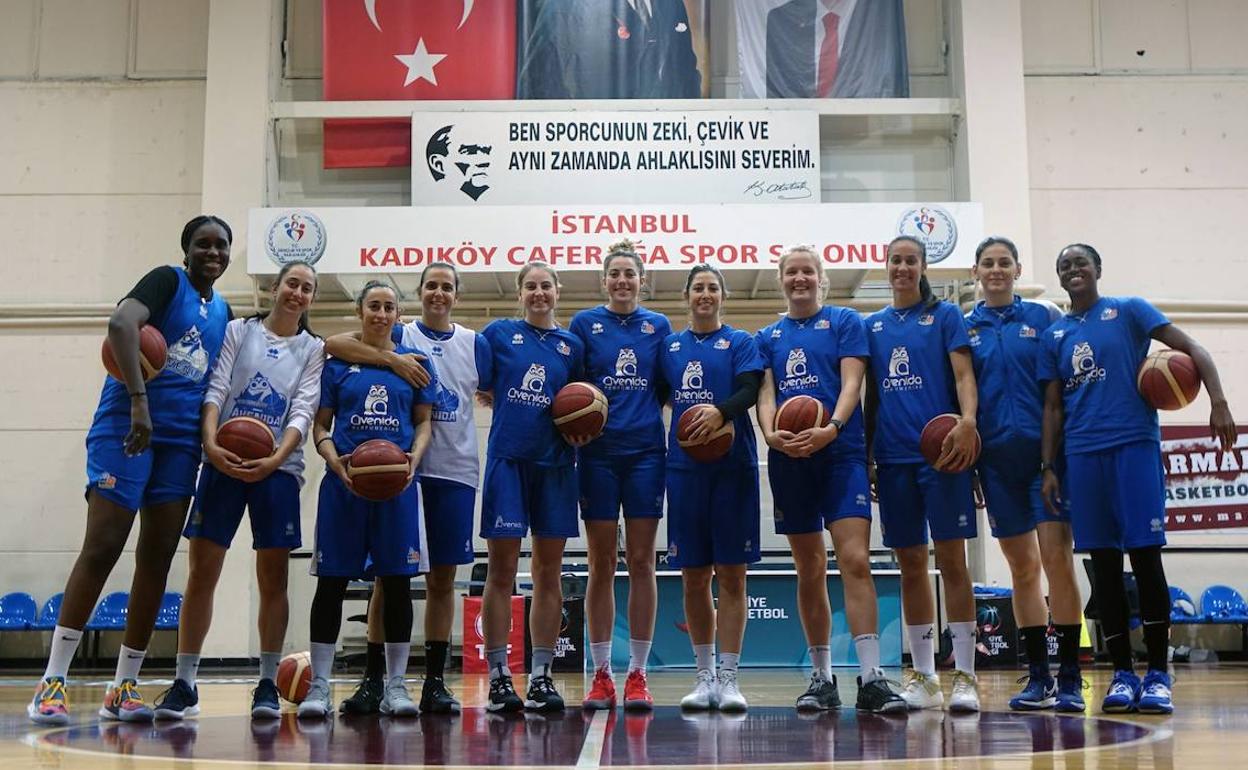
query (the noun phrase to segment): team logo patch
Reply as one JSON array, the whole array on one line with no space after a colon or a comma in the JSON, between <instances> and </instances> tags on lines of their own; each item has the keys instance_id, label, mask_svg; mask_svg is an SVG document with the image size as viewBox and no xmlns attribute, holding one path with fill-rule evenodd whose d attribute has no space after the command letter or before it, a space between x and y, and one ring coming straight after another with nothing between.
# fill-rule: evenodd
<instances>
[{"instance_id":1,"label":"team logo patch","mask_svg":"<svg viewBox=\"0 0 1248 770\"><path fill-rule=\"evenodd\" d=\"M678 340L671 343L670 342L669 349L670 352L678 352L681 348L681 344Z\"/></svg>"},{"instance_id":2,"label":"team logo patch","mask_svg":"<svg viewBox=\"0 0 1248 770\"><path fill-rule=\"evenodd\" d=\"M96 484L97 488L109 490L114 489L117 481L115 476L113 474L105 472L97 479Z\"/></svg>"},{"instance_id":3,"label":"team logo patch","mask_svg":"<svg viewBox=\"0 0 1248 770\"><path fill-rule=\"evenodd\" d=\"M571 351L570 346L566 342L561 340L557 343L556 349L559 353L566 356L570 355Z\"/></svg>"},{"instance_id":4,"label":"team logo patch","mask_svg":"<svg viewBox=\"0 0 1248 770\"><path fill-rule=\"evenodd\" d=\"M353 364L348 367L348 374L358 374L361 372L360 365Z\"/></svg>"},{"instance_id":5,"label":"team logo patch","mask_svg":"<svg viewBox=\"0 0 1248 770\"><path fill-rule=\"evenodd\" d=\"M520 333L515 333L512 338L512 345L520 345L524 343L524 336Z\"/></svg>"},{"instance_id":6,"label":"team logo patch","mask_svg":"<svg viewBox=\"0 0 1248 770\"><path fill-rule=\"evenodd\" d=\"M407 555L407 563L410 565L415 565L420 563L420 553L410 546Z\"/></svg>"},{"instance_id":7,"label":"team logo patch","mask_svg":"<svg viewBox=\"0 0 1248 770\"><path fill-rule=\"evenodd\" d=\"M595 322L591 324L591 334L596 335L603 333L604 329L603 325L599 322Z\"/></svg>"},{"instance_id":8,"label":"team logo patch","mask_svg":"<svg viewBox=\"0 0 1248 770\"><path fill-rule=\"evenodd\" d=\"M1117 318L1118 313L1116 308L1112 307L1109 307L1104 309L1100 315L1100 320L1105 321Z\"/></svg>"},{"instance_id":9,"label":"team logo patch","mask_svg":"<svg viewBox=\"0 0 1248 770\"><path fill-rule=\"evenodd\" d=\"M641 332L644 334L651 335L655 333L655 328L651 322L647 321L643 321L641 325Z\"/></svg>"},{"instance_id":10,"label":"team logo patch","mask_svg":"<svg viewBox=\"0 0 1248 770\"><path fill-rule=\"evenodd\" d=\"M830 329L830 322L826 319L821 319L815 323L813 328L817 330Z\"/></svg>"},{"instance_id":11,"label":"team logo patch","mask_svg":"<svg viewBox=\"0 0 1248 770\"><path fill-rule=\"evenodd\" d=\"M725 338L721 338L714 343L713 348L720 350L725 350L729 349L731 342Z\"/></svg>"},{"instance_id":12,"label":"team logo patch","mask_svg":"<svg viewBox=\"0 0 1248 770\"><path fill-rule=\"evenodd\" d=\"M931 326L934 322L934 316L929 313L925 313L920 316L917 323L921 326Z\"/></svg>"},{"instance_id":13,"label":"team logo patch","mask_svg":"<svg viewBox=\"0 0 1248 770\"><path fill-rule=\"evenodd\" d=\"M1024 323L1020 328L1019 335L1020 338L1037 338L1037 330Z\"/></svg>"},{"instance_id":14,"label":"team logo patch","mask_svg":"<svg viewBox=\"0 0 1248 770\"><path fill-rule=\"evenodd\" d=\"M770 337L774 339L780 338L782 334L782 330L778 327L777 327L772 330Z\"/></svg>"},{"instance_id":15,"label":"team logo patch","mask_svg":"<svg viewBox=\"0 0 1248 770\"><path fill-rule=\"evenodd\" d=\"M878 320L872 323L871 332L878 332L882 331L883 327L883 321Z\"/></svg>"}]
</instances>

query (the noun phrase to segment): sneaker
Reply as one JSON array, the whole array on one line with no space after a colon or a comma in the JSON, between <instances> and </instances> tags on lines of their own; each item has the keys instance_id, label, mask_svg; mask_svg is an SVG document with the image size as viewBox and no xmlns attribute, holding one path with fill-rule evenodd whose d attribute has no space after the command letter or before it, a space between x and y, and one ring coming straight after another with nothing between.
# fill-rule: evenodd
<instances>
[{"instance_id":1,"label":"sneaker","mask_svg":"<svg viewBox=\"0 0 1248 770\"><path fill-rule=\"evenodd\" d=\"M402 676L397 675L388 681L385 687L383 698L380 705L380 714L401 717L417 716L419 712L417 705L410 696Z\"/></svg>"},{"instance_id":2,"label":"sneaker","mask_svg":"<svg viewBox=\"0 0 1248 770\"><path fill-rule=\"evenodd\" d=\"M555 688L552 678L548 675L537 675L531 677L524 705L525 709L541 712L562 711L565 707L564 700Z\"/></svg>"},{"instance_id":3,"label":"sneaker","mask_svg":"<svg viewBox=\"0 0 1248 770\"><path fill-rule=\"evenodd\" d=\"M181 720L186 717L197 716L199 712L197 688L192 688L189 683L182 679L175 679L172 686L160 696L155 704L154 718L158 720Z\"/></svg>"},{"instance_id":4,"label":"sneaker","mask_svg":"<svg viewBox=\"0 0 1248 770\"><path fill-rule=\"evenodd\" d=\"M512 679L509 675L496 676L490 679L489 701L486 707L488 711L498 713L511 713L520 711L524 708L524 703L515 691Z\"/></svg>"},{"instance_id":5,"label":"sneaker","mask_svg":"<svg viewBox=\"0 0 1248 770\"><path fill-rule=\"evenodd\" d=\"M716 675L712 671L704 669L697 672L695 686L692 692L683 697L679 705L683 710L702 711L714 709L718 706L718 681Z\"/></svg>"},{"instance_id":6,"label":"sneaker","mask_svg":"<svg viewBox=\"0 0 1248 770\"><path fill-rule=\"evenodd\" d=\"M800 711L826 711L839 708L841 704L835 675L830 680L825 678L821 672L816 671L812 674L808 688L796 701L796 708Z\"/></svg>"},{"instance_id":7,"label":"sneaker","mask_svg":"<svg viewBox=\"0 0 1248 770\"><path fill-rule=\"evenodd\" d=\"M905 712L908 708L906 701L892 688L891 684L883 675L882 671L876 670L872 679L864 683L861 676L857 678L858 690L856 704L856 710L880 714Z\"/></svg>"},{"instance_id":8,"label":"sneaker","mask_svg":"<svg viewBox=\"0 0 1248 770\"><path fill-rule=\"evenodd\" d=\"M740 690L736 670L724 670L719 673L718 680L718 709L724 712L735 713L745 712L749 705Z\"/></svg>"},{"instance_id":9,"label":"sneaker","mask_svg":"<svg viewBox=\"0 0 1248 770\"><path fill-rule=\"evenodd\" d=\"M366 676L361 680L353 694L349 698L342 700L339 709L342 714L366 715L380 713L380 706L384 693L385 682L379 678Z\"/></svg>"},{"instance_id":10,"label":"sneaker","mask_svg":"<svg viewBox=\"0 0 1248 770\"><path fill-rule=\"evenodd\" d=\"M137 683L135 679L129 678L123 680L115 687L110 687L106 692L104 701L99 711L99 715L106 720L114 720L128 722L149 722L153 720L153 711L147 706L137 688Z\"/></svg>"},{"instance_id":11,"label":"sneaker","mask_svg":"<svg viewBox=\"0 0 1248 770\"><path fill-rule=\"evenodd\" d=\"M1021 711L1038 710L1051 708L1056 704L1057 682L1050 674L1047 663L1031 667L1028 675L1018 681L1026 683L1022 690L1009 700L1009 709Z\"/></svg>"},{"instance_id":12,"label":"sneaker","mask_svg":"<svg viewBox=\"0 0 1248 770\"><path fill-rule=\"evenodd\" d=\"M1116 670L1102 702L1102 711L1106 713L1127 713L1135 711L1137 698L1140 688L1140 680L1132 670Z\"/></svg>"},{"instance_id":13,"label":"sneaker","mask_svg":"<svg viewBox=\"0 0 1248 770\"><path fill-rule=\"evenodd\" d=\"M616 702L616 692L612 675L604 668L599 668L595 671L590 689L583 700L582 708L588 710L607 710L614 709Z\"/></svg>"},{"instance_id":14,"label":"sneaker","mask_svg":"<svg viewBox=\"0 0 1248 770\"><path fill-rule=\"evenodd\" d=\"M1143 714L1172 714L1173 710L1170 675L1164 671L1150 669L1145 676L1139 689L1139 693L1136 704L1136 710Z\"/></svg>"},{"instance_id":15,"label":"sneaker","mask_svg":"<svg viewBox=\"0 0 1248 770\"><path fill-rule=\"evenodd\" d=\"M281 711L278 692L275 682L268 678L262 678L252 693L251 720L264 719L280 719ZM158 707L157 715L159 719L160 712Z\"/></svg>"},{"instance_id":16,"label":"sneaker","mask_svg":"<svg viewBox=\"0 0 1248 770\"><path fill-rule=\"evenodd\" d=\"M313 679L304 700L299 704L297 711L297 718L324 718L333 712L329 682L324 678L318 677Z\"/></svg>"},{"instance_id":17,"label":"sneaker","mask_svg":"<svg viewBox=\"0 0 1248 770\"><path fill-rule=\"evenodd\" d=\"M459 714L461 710L461 704L453 695L446 686L442 677L427 677L423 683L421 698L419 706L421 712L433 714Z\"/></svg>"},{"instance_id":18,"label":"sneaker","mask_svg":"<svg viewBox=\"0 0 1248 770\"><path fill-rule=\"evenodd\" d=\"M628 674L625 685L624 693L624 709L643 711L653 709L654 703L653 698L649 690L645 670L635 669Z\"/></svg>"},{"instance_id":19,"label":"sneaker","mask_svg":"<svg viewBox=\"0 0 1248 770\"><path fill-rule=\"evenodd\" d=\"M952 676L953 681L951 695L949 703L949 711L966 713L971 712L978 712L980 708L980 702L977 684L977 679L974 674L955 669Z\"/></svg>"},{"instance_id":20,"label":"sneaker","mask_svg":"<svg viewBox=\"0 0 1248 770\"><path fill-rule=\"evenodd\" d=\"M1080 670L1077 666L1059 668L1057 679L1057 691L1055 701L1055 710L1059 712L1072 713L1080 713L1085 711L1086 707L1083 692L1084 682Z\"/></svg>"},{"instance_id":21,"label":"sneaker","mask_svg":"<svg viewBox=\"0 0 1248 770\"><path fill-rule=\"evenodd\" d=\"M943 695L937 675L933 674L927 675L920 673L914 669L906 669L903 675L903 683L901 696L906 703L909 710L919 710L933 708L940 708L943 704Z\"/></svg>"},{"instance_id":22,"label":"sneaker","mask_svg":"<svg viewBox=\"0 0 1248 770\"><path fill-rule=\"evenodd\" d=\"M33 699L27 707L28 716L32 722L42 725L53 726L63 726L69 723L68 701L64 677L48 677L41 680L36 689Z\"/></svg>"}]
</instances>

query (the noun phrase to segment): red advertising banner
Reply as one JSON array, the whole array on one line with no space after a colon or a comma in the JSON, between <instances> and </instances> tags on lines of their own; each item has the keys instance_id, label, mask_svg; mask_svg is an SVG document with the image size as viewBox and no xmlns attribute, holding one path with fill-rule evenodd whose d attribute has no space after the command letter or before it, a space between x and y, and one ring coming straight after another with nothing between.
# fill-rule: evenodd
<instances>
[{"instance_id":1,"label":"red advertising banner","mask_svg":"<svg viewBox=\"0 0 1248 770\"><path fill-rule=\"evenodd\" d=\"M1166 530L1171 533L1198 530L1220 530L1248 528L1248 427L1240 427L1235 446L1228 452L1223 452L1211 437L1208 425L1162 425L1161 436L1167 513Z\"/></svg>"},{"instance_id":2,"label":"red advertising banner","mask_svg":"<svg viewBox=\"0 0 1248 770\"><path fill-rule=\"evenodd\" d=\"M463 616L463 673L488 673L488 668L485 659L484 637L481 614L482 597L464 597ZM511 596L511 625L508 640L508 650L507 665L513 674L525 671L525 596Z\"/></svg>"}]
</instances>

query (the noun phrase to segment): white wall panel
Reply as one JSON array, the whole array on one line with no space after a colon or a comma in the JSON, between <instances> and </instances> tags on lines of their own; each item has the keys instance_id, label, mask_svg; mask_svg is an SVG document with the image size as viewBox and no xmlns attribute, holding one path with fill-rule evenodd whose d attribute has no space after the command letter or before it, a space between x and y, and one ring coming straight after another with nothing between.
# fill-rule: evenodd
<instances>
[{"instance_id":1,"label":"white wall panel","mask_svg":"<svg viewBox=\"0 0 1248 770\"><path fill-rule=\"evenodd\" d=\"M66 445L79 445L88 427L105 377L100 358L100 347L105 331L104 323L92 326L61 330L53 328L8 329L0 336L0 355L6 363L6 370L14 375L0 378L0 402L7 406L0 412L0 433L10 437L3 442L21 447L26 440L12 438L23 433L79 434L66 439ZM31 458L40 463L53 459L31 450ZM15 469L12 478L29 479ZM37 484L21 484L34 489Z\"/></svg>"},{"instance_id":2,"label":"white wall panel","mask_svg":"<svg viewBox=\"0 0 1248 770\"><path fill-rule=\"evenodd\" d=\"M1104 71L1186 71L1190 65L1188 39L1187 0L1099 0L1101 28L1102 64Z\"/></svg>"},{"instance_id":3,"label":"white wall panel","mask_svg":"<svg viewBox=\"0 0 1248 770\"><path fill-rule=\"evenodd\" d=\"M321 0L286 0L286 25L285 32L287 43L286 78L321 78L323 13Z\"/></svg>"},{"instance_id":4,"label":"white wall panel","mask_svg":"<svg viewBox=\"0 0 1248 770\"><path fill-rule=\"evenodd\" d=\"M1188 0L1188 17L1190 30L1192 70L1196 72L1207 71L1248 70L1248 45L1244 45L1248 37L1248 3L1241 0Z\"/></svg>"},{"instance_id":5,"label":"white wall panel","mask_svg":"<svg viewBox=\"0 0 1248 770\"><path fill-rule=\"evenodd\" d=\"M129 16L130 0L41 0L38 58L38 75L42 78L98 78L123 77L127 71L130 25Z\"/></svg>"},{"instance_id":6,"label":"white wall panel","mask_svg":"<svg viewBox=\"0 0 1248 770\"><path fill-rule=\"evenodd\" d=\"M904 9L907 43L907 56L909 69L912 74L943 74L947 71L944 47L946 39L944 32L943 13L943 0L905 0Z\"/></svg>"},{"instance_id":7,"label":"white wall panel","mask_svg":"<svg viewBox=\"0 0 1248 770\"><path fill-rule=\"evenodd\" d=\"M0 0L0 19L4 20L0 27L0 79L14 78L23 79L33 76L35 67L37 38L35 31L37 12L37 0Z\"/></svg>"},{"instance_id":8,"label":"white wall panel","mask_svg":"<svg viewBox=\"0 0 1248 770\"><path fill-rule=\"evenodd\" d=\"M203 78L206 71L208 11L208 0L135 0L133 22L131 76L141 78Z\"/></svg>"},{"instance_id":9,"label":"white wall panel","mask_svg":"<svg viewBox=\"0 0 1248 770\"><path fill-rule=\"evenodd\" d=\"M1022 0L1022 39L1025 71L1029 74L1043 72L1092 72L1096 69L1095 9L1093 0Z\"/></svg>"}]
</instances>

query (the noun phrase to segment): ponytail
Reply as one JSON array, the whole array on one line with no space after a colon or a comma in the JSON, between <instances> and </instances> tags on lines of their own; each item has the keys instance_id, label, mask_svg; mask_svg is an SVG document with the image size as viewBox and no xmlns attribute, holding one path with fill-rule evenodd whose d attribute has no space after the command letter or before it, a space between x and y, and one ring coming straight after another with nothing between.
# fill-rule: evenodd
<instances>
[{"instance_id":1,"label":"ponytail","mask_svg":"<svg viewBox=\"0 0 1248 770\"><path fill-rule=\"evenodd\" d=\"M934 295L926 274L920 276L919 287L922 302L925 310L930 310L940 303L940 299Z\"/></svg>"}]
</instances>

